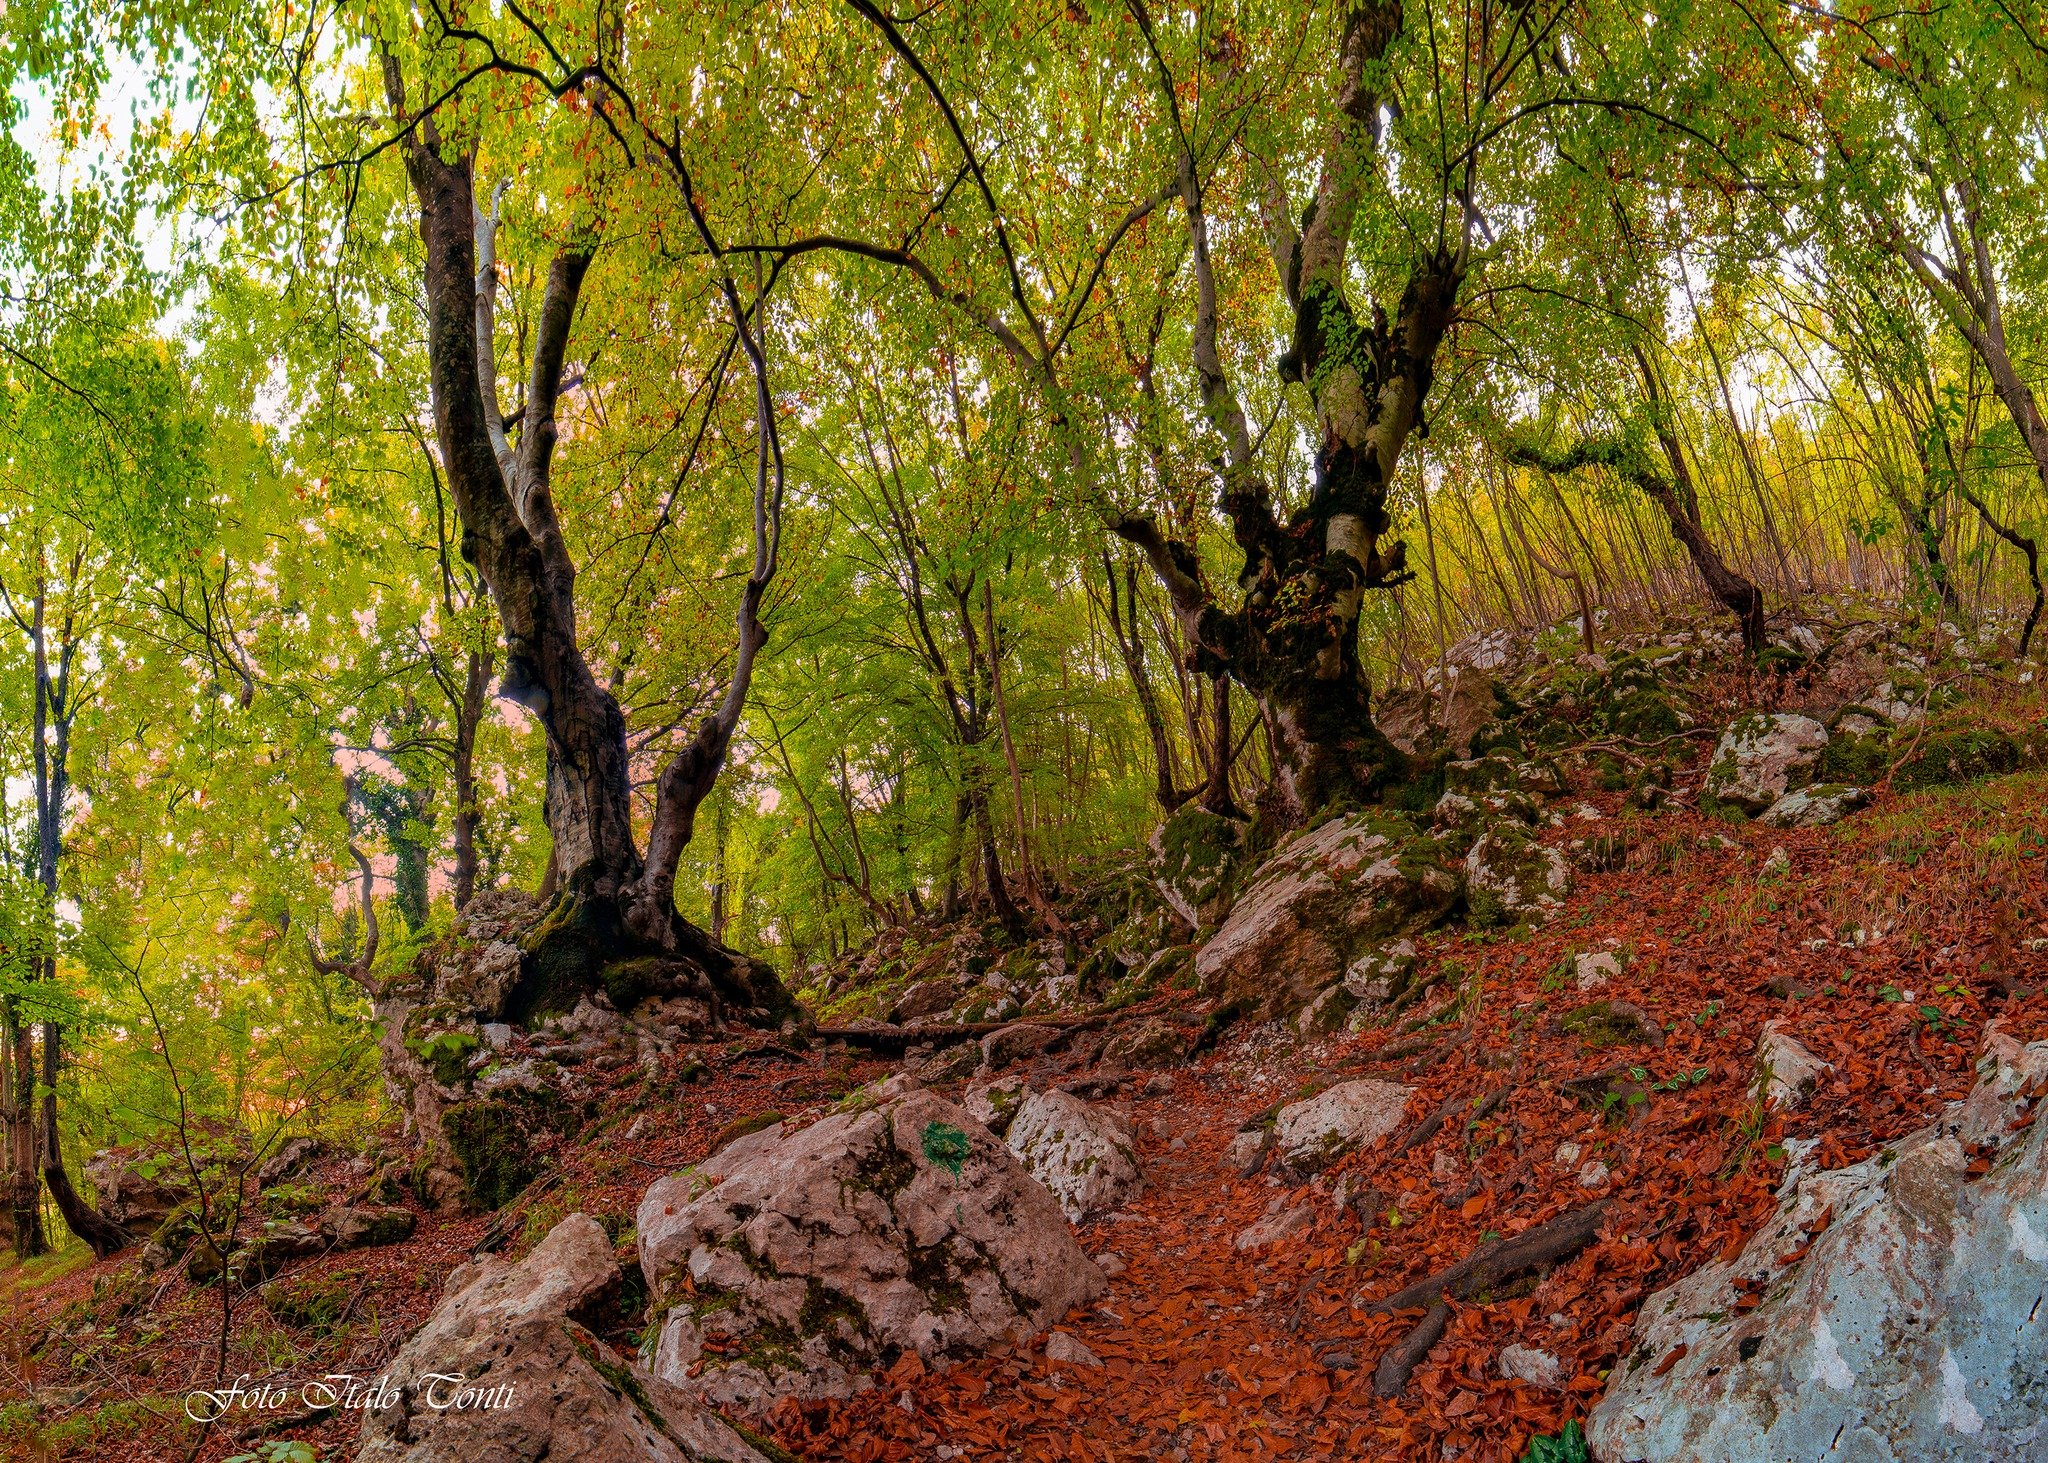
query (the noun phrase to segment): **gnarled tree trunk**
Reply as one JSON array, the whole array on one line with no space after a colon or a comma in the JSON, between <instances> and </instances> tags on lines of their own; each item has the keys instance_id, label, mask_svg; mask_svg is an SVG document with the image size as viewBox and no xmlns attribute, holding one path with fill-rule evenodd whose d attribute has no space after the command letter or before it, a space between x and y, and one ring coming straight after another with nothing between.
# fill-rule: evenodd
<instances>
[{"instance_id":1,"label":"gnarled tree trunk","mask_svg":"<svg viewBox=\"0 0 2048 1463\"><path fill-rule=\"evenodd\" d=\"M396 60L384 57L387 97L407 131L404 159L417 201L424 249L430 385L440 459L462 523L462 553L478 570L499 614L507 650L500 692L533 710L545 730L547 762L545 813L553 841L554 899L530 938L515 1014L530 1015L574 1001L612 961L652 952L683 956L700 963L727 1005L780 1016L788 998L767 966L726 948L680 916L673 904L674 878L698 808L722 768L765 633L758 608L776 564L783 470L762 351L751 318L727 276L723 290L738 338L754 367L760 448L755 505L756 560L743 592L734 670L722 704L657 774L655 808L645 857L634 840L625 717L615 698L595 677L577 639L575 572L552 499L551 474L568 341L592 254L588 246L568 246L552 260L537 321L518 441L512 443L498 403L494 352L495 218L478 210L470 157L446 158L434 117L412 118Z\"/></svg>"},{"instance_id":2,"label":"gnarled tree trunk","mask_svg":"<svg viewBox=\"0 0 2048 1463\"><path fill-rule=\"evenodd\" d=\"M1221 505L1244 557L1237 608L1226 608L1203 581L1192 546L1170 540L1149 517L1122 518L1113 529L1143 550L1169 594L1198 672L1228 675L1256 698L1271 732L1281 815L1296 821L1333 802L1369 800L1403 768L1402 758L1374 725L1357 639L1364 594L1411 579L1403 543L1381 544L1392 525L1386 505L1401 452L1423 419L1437 351L1455 316L1457 295L1469 268L1473 214L1464 203L1464 230L1415 260L1392 321L1378 305L1362 320L1344 293L1345 261L1353 223L1377 147L1381 102L1373 77L1401 27L1399 0L1349 7L1335 69L1338 106L1315 195L1296 230L1290 203L1275 184L1263 210L1269 242L1294 323L1292 346L1279 363L1281 376L1308 389L1318 430L1314 492L1306 507L1281 523L1258 469L1248 426L1217 349L1217 298L1201 184L1192 152L1180 159L1179 194L1188 220L1198 301L1191 346L1206 418L1223 443Z\"/></svg>"}]
</instances>

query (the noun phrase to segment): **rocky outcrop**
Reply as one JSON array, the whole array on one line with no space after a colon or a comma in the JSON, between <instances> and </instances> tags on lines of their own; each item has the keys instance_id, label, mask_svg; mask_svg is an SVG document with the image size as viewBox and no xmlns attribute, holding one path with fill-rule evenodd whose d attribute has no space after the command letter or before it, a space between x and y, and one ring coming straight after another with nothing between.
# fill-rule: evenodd
<instances>
[{"instance_id":1,"label":"rocky outcrop","mask_svg":"<svg viewBox=\"0 0 2048 1463\"><path fill-rule=\"evenodd\" d=\"M1110 1111L1062 1091L1051 1090L1026 1097L1006 1129L1005 1142L1028 1172L1052 1193L1068 1219L1078 1223L1121 1206L1143 1187L1144 1179L1136 1159L1134 1139L1127 1125Z\"/></svg>"},{"instance_id":2,"label":"rocky outcrop","mask_svg":"<svg viewBox=\"0 0 2048 1463\"><path fill-rule=\"evenodd\" d=\"M1812 782L1830 735L1822 723L1806 716L1783 713L1751 713L1735 719L1724 731L1711 758L1702 798L1752 816L1762 813L1791 791Z\"/></svg>"},{"instance_id":3,"label":"rocky outcrop","mask_svg":"<svg viewBox=\"0 0 2048 1463\"><path fill-rule=\"evenodd\" d=\"M637 1215L641 1261L658 1319L651 1350L656 1374L712 1401L759 1407L781 1396L842 1396L869 1385L868 1373L912 1351L928 1362L965 1357L1003 1338L1031 1336L1101 1293L1106 1279L1076 1243L1057 1202L1003 1145L958 1107L919 1089L863 1111L834 1115L759 1152L718 1181L691 1171L660 1180L647 1191Z\"/></svg>"},{"instance_id":4,"label":"rocky outcrop","mask_svg":"<svg viewBox=\"0 0 2048 1463\"><path fill-rule=\"evenodd\" d=\"M1174 1065L1186 1059L1190 1046L1190 1033L1172 1021L1156 1017L1147 1017L1116 1028L1103 1045L1097 1061L1105 1068L1155 1069Z\"/></svg>"},{"instance_id":5,"label":"rocky outcrop","mask_svg":"<svg viewBox=\"0 0 2048 1463\"><path fill-rule=\"evenodd\" d=\"M1438 843L1398 818L1351 815L1334 818L1284 840L1244 885L1225 923L1196 955L1196 972L1205 990L1222 995L1248 1014L1271 1015L1300 1009L1343 976L1353 957L1390 939L1424 930L1439 922L1457 902L1461 884Z\"/></svg>"},{"instance_id":6,"label":"rocky outcrop","mask_svg":"<svg viewBox=\"0 0 2048 1463\"><path fill-rule=\"evenodd\" d=\"M1862 788L1840 784L1824 784L1789 792L1775 801L1757 819L1766 826L1782 828L1808 828L1826 826L1869 804L1871 795Z\"/></svg>"},{"instance_id":7,"label":"rocky outcrop","mask_svg":"<svg viewBox=\"0 0 2048 1463\"><path fill-rule=\"evenodd\" d=\"M1609 1463L1768 1463L1789 1458L1853 1457L1883 1463L2038 1459L2048 1438L2048 1196L2048 1125L2030 1121L2048 1079L2048 1042L2023 1047L1993 1030L1974 1091L1931 1124L1856 1165L1819 1173L1794 1165L1773 1218L1735 1260L1714 1262L1646 1301L1629 1355L1616 1369L1587 1429L1594 1454Z\"/></svg>"},{"instance_id":8,"label":"rocky outcrop","mask_svg":"<svg viewBox=\"0 0 2048 1463\"><path fill-rule=\"evenodd\" d=\"M1464 861L1473 922L1482 925L1540 919L1557 910L1572 888L1571 867L1562 850L1544 845L1531 830L1509 822L1493 825L1474 842Z\"/></svg>"},{"instance_id":9,"label":"rocky outcrop","mask_svg":"<svg viewBox=\"0 0 2048 1463\"><path fill-rule=\"evenodd\" d=\"M1820 1080L1833 1071L1833 1066L1815 1055L1808 1047L1786 1032L1778 1022L1769 1022L1764 1027L1756 1052L1757 1086L1768 1107L1779 1108L1797 1106Z\"/></svg>"},{"instance_id":10,"label":"rocky outcrop","mask_svg":"<svg viewBox=\"0 0 2048 1463\"><path fill-rule=\"evenodd\" d=\"M722 1420L614 1351L573 1317L620 1283L611 1243L597 1221L579 1213L565 1219L518 1265L491 1259L455 1270L434 1313L400 1350L363 1414L362 1439L355 1463L491 1463L543 1459L559 1463L766 1463L766 1458Z\"/></svg>"},{"instance_id":11,"label":"rocky outcrop","mask_svg":"<svg viewBox=\"0 0 2048 1463\"><path fill-rule=\"evenodd\" d=\"M1294 1169L1313 1172L1326 1167L1344 1155L1378 1141L1399 1127L1412 1089L1403 1085L1363 1079L1338 1084L1311 1098L1281 1108L1275 1120L1274 1141L1281 1159Z\"/></svg>"},{"instance_id":12,"label":"rocky outcrop","mask_svg":"<svg viewBox=\"0 0 2048 1463\"><path fill-rule=\"evenodd\" d=\"M548 905L512 889L478 894L449 936L425 948L402 976L381 986L372 1008L382 1031L378 1055L387 1092L424 1150L419 1187L439 1206L495 1209L512 1200L541 1170L549 1142L579 1130L589 1101L613 1071L656 1062L663 1051L711 1032L715 1012L726 1019L773 1024L769 1008L720 1002L719 987L701 963L680 955L650 954L622 933L580 928L573 900ZM734 954L736 977L754 981L762 1000L781 999L779 986L764 965Z\"/></svg>"},{"instance_id":13,"label":"rocky outcrop","mask_svg":"<svg viewBox=\"0 0 2048 1463\"><path fill-rule=\"evenodd\" d=\"M1152 879L1160 895L1179 917L1201 934L1215 929L1228 912L1243 862L1248 823L1210 812L1191 802L1178 809L1151 837Z\"/></svg>"}]
</instances>

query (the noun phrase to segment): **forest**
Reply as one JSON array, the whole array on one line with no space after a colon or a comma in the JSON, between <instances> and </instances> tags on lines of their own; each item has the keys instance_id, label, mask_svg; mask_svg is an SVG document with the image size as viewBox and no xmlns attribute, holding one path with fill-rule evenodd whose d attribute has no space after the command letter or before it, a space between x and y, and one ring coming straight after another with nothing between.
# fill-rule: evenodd
<instances>
[{"instance_id":1,"label":"forest","mask_svg":"<svg viewBox=\"0 0 2048 1463\"><path fill-rule=\"evenodd\" d=\"M2048 1129L2048 626L2048 7L2033 0L1202 0L945 0L892 10L876 0L7 0L0 32L0 1456L244 1462L767 1459L2024 1460L2048 1446Z\"/></svg>"}]
</instances>

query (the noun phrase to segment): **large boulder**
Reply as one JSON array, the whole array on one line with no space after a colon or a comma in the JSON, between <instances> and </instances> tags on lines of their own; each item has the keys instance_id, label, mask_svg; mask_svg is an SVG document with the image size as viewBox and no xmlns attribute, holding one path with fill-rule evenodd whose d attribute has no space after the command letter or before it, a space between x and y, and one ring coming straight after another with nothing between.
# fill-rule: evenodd
<instances>
[{"instance_id":1,"label":"large boulder","mask_svg":"<svg viewBox=\"0 0 2048 1463\"><path fill-rule=\"evenodd\" d=\"M1788 792L1812 782L1829 738L1826 726L1810 717L1787 713L1750 713L1736 719L1723 731L1710 763L1704 787L1705 798L1752 816L1764 812Z\"/></svg>"},{"instance_id":2,"label":"large boulder","mask_svg":"<svg viewBox=\"0 0 2048 1463\"><path fill-rule=\"evenodd\" d=\"M755 1153L716 1182L692 1171L665 1178L648 1189L637 1216L641 1260L658 1320L651 1360L656 1374L714 1402L760 1407L782 1396L843 1396L872 1384L867 1374L912 1351L933 1364L969 1356L1006 1337L1032 1336L1102 1292L1106 1278L1076 1243L1057 1202L1000 1143L956 1105L917 1089L867 1110L837 1114Z\"/></svg>"},{"instance_id":3,"label":"large boulder","mask_svg":"<svg viewBox=\"0 0 2048 1463\"><path fill-rule=\"evenodd\" d=\"M577 1213L561 1221L524 1261L514 1264L495 1259L460 1267L450 1276L437 1310L403 1346L363 1408L362 1440L355 1463L500 1463L546 1459L551 1463L765 1463L765 1457L721 1419L623 1357L571 1317L620 1283L611 1243L596 1220Z\"/></svg>"},{"instance_id":4,"label":"large boulder","mask_svg":"<svg viewBox=\"0 0 2048 1463\"><path fill-rule=\"evenodd\" d=\"M1823 784L1787 792L1772 804L1758 818L1763 825L1780 828L1807 828L1829 826L1870 803L1870 794L1861 788L1839 784Z\"/></svg>"},{"instance_id":5,"label":"large boulder","mask_svg":"<svg viewBox=\"0 0 2048 1463\"><path fill-rule=\"evenodd\" d=\"M1399 1084L1363 1079L1338 1084L1311 1098L1282 1107L1275 1119L1274 1140L1280 1156L1291 1168L1316 1172L1351 1152L1379 1141L1400 1126L1412 1088Z\"/></svg>"},{"instance_id":6,"label":"large boulder","mask_svg":"<svg viewBox=\"0 0 2048 1463\"><path fill-rule=\"evenodd\" d=\"M1134 1139L1127 1125L1109 1111L1056 1088L1027 1097L1008 1125L1004 1140L1029 1173L1051 1192L1068 1218L1077 1223L1120 1206L1143 1187L1144 1179L1136 1160Z\"/></svg>"},{"instance_id":7,"label":"large boulder","mask_svg":"<svg viewBox=\"0 0 2048 1463\"><path fill-rule=\"evenodd\" d=\"M1440 922L1457 902L1461 886L1439 843L1400 819L1359 814L1336 817L1284 840L1243 886L1224 924L1196 955L1196 972L1205 990L1222 995L1245 1013L1267 1016L1298 1010L1342 976L1355 956L1392 938L1417 933Z\"/></svg>"},{"instance_id":8,"label":"large boulder","mask_svg":"<svg viewBox=\"0 0 2048 1463\"><path fill-rule=\"evenodd\" d=\"M1775 1463L1782 1459L1855 1458L1880 1463L2039 1459L2048 1415L2048 1326L2041 1314L2048 1289L2048 1124L2013 1125L2048 1076L2048 1042L2023 1047L1993 1030L1977 1087L1928 1126L1846 1169L1790 1172L1775 1215L1733 1261L1716 1261L1649 1298L1638 1317L1633 1351L1616 1369L1587 1429L1593 1453L1607 1463Z\"/></svg>"},{"instance_id":9,"label":"large boulder","mask_svg":"<svg viewBox=\"0 0 2048 1463\"><path fill-rule=\"evenodd\" d=\"M1228 912L1237 884L1249 825L1242 820L1213 813L1192 802L1182 806L1155 831L1150 841L1152 879L1161 896L1180 918L1199 933L1214 930Z\"/></svg>"},{"instance_id":10,"label":"large boulder","mask_svg":"<svg viewBox=\"0 0 2048 1463\"><path fill-rule=\"evenodd\" d=\"M1482 925L1540 919L1555 911L1572 889L1571 867L1562 850L1543 844L1529 828L1505 821L1491 826L1475 840L1465 858L1468 898L1475 923Z\"/></svg>"}]
</instances>

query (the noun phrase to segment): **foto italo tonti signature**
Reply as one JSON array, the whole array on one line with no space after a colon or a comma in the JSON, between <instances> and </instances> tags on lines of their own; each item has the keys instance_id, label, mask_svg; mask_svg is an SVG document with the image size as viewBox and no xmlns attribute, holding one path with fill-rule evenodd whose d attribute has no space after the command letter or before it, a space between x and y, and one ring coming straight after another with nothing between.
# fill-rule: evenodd
<instances>
[{"instance_id":1,"label":"foto italo tonti signature","mask_svg":"<svg viewBox=\"0 0 2048 1463\"><path fill-rule=\"evenodd\" d=\"M247 1373L218 1389L189 1392L184 1405L185 1414L196 1423L209 1423L235 1412L280 1411L295 1405L311 1410L379 1410L397 1404L409 1389L415 1402L435 1411L491 1410L512 1406L514 1389L510 1381L487 1386L474 1383L465 1374L423 1374L407 1390L396 1387L388 1376L362 1377L342 1372L299 1381L277 1380L254 1381Z\"/></svg>"}]
</instances>

